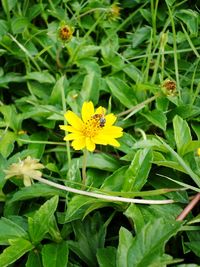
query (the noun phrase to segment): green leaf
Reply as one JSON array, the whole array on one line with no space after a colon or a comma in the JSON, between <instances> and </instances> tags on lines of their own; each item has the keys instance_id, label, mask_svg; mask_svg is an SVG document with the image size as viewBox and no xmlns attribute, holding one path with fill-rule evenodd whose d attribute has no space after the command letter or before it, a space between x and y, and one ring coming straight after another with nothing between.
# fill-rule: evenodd
<instances>
[{"instance_id":1,"label":"green leaf","mask_svg":"<svg viewBox=\"0 0 200 267\"><path fill-rule=\"evenodd\" d=\"M192 141L192 137L191 134L190 129L186 121L185 121L180 117L177 115L176 115L173 120L174 135L176 143L178 154L180 154L182 157L185 153L185 144L186 144Z\"/></svg>"},{"instance_id":2,"label":"green leaf","mask_svg":"<svg viewBox=\"0 0 200 267\"><path fill-rule=\"evenodd\" d=\"M36 132L31 135L30 134L30 139L31 141L35 141L36 142L31 143L28 145L28 149L34 151L34 154L32 156L38 159L41 159L43 154L45 150L45 145L46 147L45 143L42 143L42 144L36 141L45 141L48 139L48 135L47 133L43 131L44 132L37 131L39 132Z\"/></svg>"},{"instance_id":3,"label":"green leaf","mask_svg":"<svg viewBox=\"0 0 200 267\"><path fill-rule=\"evenodd\" d=\"M2 0L2 5L5 12L7 14L14 8L17 2L17 0Z\"/></svg>"},{"instance_id":4,"label":"green leaf","mask_svg":"<svg viewBox=\"0 0 200 267\"><path fill-rule=\"evenodd\" d=\"M153 222L150 222L144 226L139 234L133 240L131 245L128 250L127 255L127 265L122 266L132 267L133 266L138 267L149 266L154 263L161 260L159 259L163 257L164 247L169 238L176 234L178 230L182 227L180 222L172 221L166 221L163 219L158 219Z\"/></svg>"},{"instance_id":5,"label":"green leaf","mask_svg":"<svg viewBox=\"0 0 200 267\"><path fill-rule=\"evenodd\" d=\"M50 267L48 266L55 267L64 267L68 266L68 253L69 253L68 249L68 245L66 241L63 242L58 244L56 244L56 243L44 245L42 249L42 258L43 266L46 267Z\"/></svg>"},{"instance_id":6,"label":"green leaf","mask_svg":"<svg viewBox=\"0 0 200 267\"><path fill-rule=\"evenodd\" d=\"M24 229L19 226L19 225L12 221L6 218L2 217L0 220L0 244L3 245L9 244L9 239L13 239L19 237L27 238L28 236Z\"/></svg>"},{"instance_id":7,"label":"green leaf","mask_svg":"<svg viewBox=\"0 0 200 267\"><path fill-rule=\"evenodd\" d=\"M75 195L68 204L68 207L65 215L61 222L62 223L66 223L83 218L86 211L92 204L96 203L101 202L101 200L90 197L83 196L79 195Z\"/></svg>"},{"instance_id":8,"label":"green leaf","mask_svg":"<svg viewBox=\"0 0 200 267\"><path fill-rule=\"evenodd\" d=\"M120 161L111 156L107 154L101 153L89 153L87 159L87 167L99 169L107 171L114 171L120 167ZM82 168L82 161L83 157L79 157L81 158L75 158L71 160L74 161L78 161L79 163L79 168Z\"/></svg>"},{"instance_id":9,"label":"green leaf","mask_svg":"<svg viewBox=\"0 0 200 267\"><path fill-rule=\"evenodd\" d=\"M108 77L107 76L106 81L111 91L112 95L116 97L125 107L129 108L133 107L136 103L135 95L133 89L128 86L124 81L118 78L114 77Z\"/></svg>"},{"instance_id":10,"label":"green leaf","mask_svg":"<svg viewBox=\"0 0 200 267\"><path fill-rule=\"evenodd\" d=\"M10 246L3 250L2 254L0 254L0 265L1 267L5 267L13 263L20 258L26 253L34 248L30 241L27 240L22 238L16 238L18 239L14 239L10 240Z\"/></svg>"},{"instance_id":11,"label":"green leaf","mask_svg":"<svg viewBox=\"0 0 200 267\"><path fill-rule=\"evenodd\" d=\"M185 245L189 247L199 258L200 256L200 245L199 247L200 241L189 241L191 242L186 242Z\"/></svg>"},{"instance_id":12,"label":"green leaf","mask_svg":"<svg viewBox=\"0 0 200 267\"><path fill-rule=\"evenodd\" d=\"M35 183L28 187L24 187L19 190L15 193L14 193L12 197L9 201L9 203L35 198L42 197L51 197L56 195L64 197L66 196L66 193L61 190L57 189L47 185L38 183Z\"/></svg>"},{"instance_id":13,"label":"green leaf","mask_svg":"<svg viewBox=\"0 0 200 267\"><path fill-rule=\"evenodd\" d=\"M19 17L14 17L11 21L11 26L13 34L17 34L22 33L26 30L24 29L29 26L29 21L27 17L23 17L21 16Z\"/></svg>"},{"instance_id":14,"label":"green leaf","mask_svg":"<svg viewBox=\"0 0 200 267\"><path fill-rule=\"evenodd\" d=\"M62 105L62 92L66 92L64 90L64 81L66 80L65 76L63 76L59 78L56 82L52 90L49 100L49 104L56 105Z\"/></svg>"},{"instance_id":15,"label":"green leaf","mask_svg":"<svg viewBox=\"0 0 200 267\"><path fill-rule=\"evenodd\" d=\"M124 183L124 174L126 171L128 167L129 166L124 166L118 169L112 174L106 178L101 187L102 190L107 191L121 191L122 188Z\"/></svg>"},{"instance_id":16,"label":"green leaf","mask_svg":"<svg viewBox=\"0 0 200 267\"><path fill-rule=\"evenodd\" d=\"M2 113L4 117L4 119L6 126L10 127L15 132L20 130L21 128L22 118L19 114L18 116L16 109L14 105L4 105L0 106L0 113Z\"/></svg>"},{"instance_id":17,"label":"green leaf","mask_svg":"<svg viewBox=\"0 0 200 267\"><path fill-rule=\"evenodd\" d=\"M129 249L134 239L132 235L128 230L123 227L121 227L119 233L119 244L117 250L117 267L122 267L120 266L126 267L128 266L127 255Z\"/></svg>"},{"instance_id":18,"label":"green leaf","mask_svg":"<svg viewBox=\"0 0 200 267\"><path fill-rule=\"evenodd\" d=\"M80 95L84 101L88 101L91 100L94 104L95 106L98 102L99 97L100 83L100 75L93 71L91 71L86 75L85 76L83 82L82 89L81 87Z\"/></svg>"},{"instance_id":19,"label":"green leaf","mask_svg":"<svg viewBox=\"0 0 200 267\"><path fill-rule=\"evenodd\" d=\"M99 248L103 248L105 243L106 230L106 226L103 222L102 217L102 215L98 212L91 217L89 216L88 215L82 223L80 220L75 221L72 223L73 229L75 236L75 240L77 241L68 241L69 247L73 252L87 264L87 266L96 267L97 265L96 255Z\"/></svg>"},{"instance_id":20,"label":"green leaf","mask_svg":"<svg viewBox=\"0 0 200 267\"><path fill-rule=\"evenodd\" d=\"M164 131L166 130L166 126L167 120L166 116L163 112L163 111L155 109L156 110L145 112L147 113L141 113L142 117L143 116L154 125L158 127Z\"/></svg>"},{"instance_id":21,"label":"green leaf","mask_svg":"<svg viewBox=\"0 0 200 267\"><path fill-rule=\"evenodd\" d=\"M124 180L123 191L140 191L142 187L143 187L147 180L148 175L151 168L152 154L151 150L147 149L142 149L144 150L138 150L135 155L129 167L126 171L124 175Z\"/></svg>"},{"instance_id":22,"label":"green leaf","mask_svg":"<svg viewBox=\"0 0 200 267\"><path fill-rule=\"evenodd\" d=\"M45 234L49 231L50 223L53 217L55 211L57 207L58 201L58 196L55 196L48 200L42 205L38 211L36 211L32 218L30 216L28 219L28 223L29 233L32 241L36 244L41 241L44 237Z\"/></svg>"},{"instance_id":23,"label":"green leaf","mask_svg":"<svg viewBox=\"0 0 200 267\"><path fill-rule=\"evenodd\" d=\"M28 258L25 266L28 267L37 267L35 266L39 267L43 267L42 264L42 263L41 259L40 254L37 253L37 250L36 252L32 251L30 251L28 255Z\"/></svg>"},{"instance_id":24,"label":"green leaf","mask_svg":"<svg viewBox=\"0 0 200 267\"><path fill-rule=\"evenodd\" d=\"M183 167L184 172L185 172L193 179L196 184L200 187L200 179L199 177L191 168L183 159L183 158L178 155L166 142L165 144L165 141L158 137L158 138L168 150L175 158L180 165L182 169Z\"/></svg>"},{"instance_id":25,"label":"green leaf","mask_svg":"<svg viewBox=\"0 0 200 267\"><path fill-rule=\"evenodd\" d=\"M33 80L37 81L41 83L55 83L55 80L53 76L49 73L46 71L42 71L44 72L31 72L26 75L25 78L29 80Z\"/></svg>"},{"instance_id":26,"label":"green leaf","mask_svg":"<svg viewBox=\"0 0 200 267\"><path fill-rule=\"evenodd\" d=\"M116 248L114 247L105 247L107 248L98 249L97 254L97 258L99 266L100 267L116 267Z\"/></svg>"},{"instance_id":27,"label":"green leaf","mask_svg":"<svg viewBox=\"0 0 200 267\"><path fill-rule=\"evenodd\" d=\"M143 228L145 224L144 218L142 213L141 212L141 211L137 205L133 204L132 203L124 213L125 216L133 221L134 225L134 226L136 233L139 233Z\"/></svg>"},{"instance_id":28,"label":"green leaf","mask_svg":"<svg viewBox=\"0 0 200 267\"><path fill-rule=\"evenodd\" d=\"M188 9L182 9L175 13L175 16L185 23L187 26L187 27L191 34L196 35L198 34L198 12L197 14L194 10Z\"/></svg>"},{"instance_id":29,"label":"green leaf","mask_svg":"<svg viewBox=\"0 0 200 267\"><path fill-rule=\"evenodd\" d=\"M0 152L4 158L7 158L12 152L14 148L14 144L16 140L16 134L12 132L9 131L3 132L0 131L1 136L0 137Z\"/></svg>"}]
</instances>

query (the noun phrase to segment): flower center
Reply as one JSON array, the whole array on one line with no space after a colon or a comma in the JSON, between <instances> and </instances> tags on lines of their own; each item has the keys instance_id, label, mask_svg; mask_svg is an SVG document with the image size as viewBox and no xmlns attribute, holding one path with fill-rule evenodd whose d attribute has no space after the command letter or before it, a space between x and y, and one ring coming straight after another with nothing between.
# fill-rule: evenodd
<instances>
[{"instance_id":1,"label":"flower center","mask_svg":"<svg viewBox=\"0 0 200 267\"><path fill-rule=\"evenodd\" d=\"M92 116L91 117L91 118L86 121L84 125L83 132L86 137L93 137L99 133L104 126L106 121L105 120L105 119L102 114L96 114Z\"/></svg>"}]
</instances>

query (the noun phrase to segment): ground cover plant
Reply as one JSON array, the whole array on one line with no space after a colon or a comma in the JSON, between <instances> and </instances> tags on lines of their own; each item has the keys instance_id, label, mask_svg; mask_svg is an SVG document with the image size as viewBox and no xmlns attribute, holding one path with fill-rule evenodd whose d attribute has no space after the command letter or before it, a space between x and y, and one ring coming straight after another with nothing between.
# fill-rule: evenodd
<instances>
[{"instance_id":1,"label":"ground cover plant","mask_svg":"<svg viewBox=\"0 0 200 267\"><path fill-rule=\"evenodd\" d=\"M200 72L199 5L199 1L152 0L122 1L98 0L79 1L73 0L34 0L1 0L0 19L0 220L0 267L10 266L43 267L113 266L122 267L161 267L165 266L194 267L200 265L200 218L198 204L200 197L200 128L199 124L200 104L199 94L200 86Z\"/></svg>"}]
</instances>

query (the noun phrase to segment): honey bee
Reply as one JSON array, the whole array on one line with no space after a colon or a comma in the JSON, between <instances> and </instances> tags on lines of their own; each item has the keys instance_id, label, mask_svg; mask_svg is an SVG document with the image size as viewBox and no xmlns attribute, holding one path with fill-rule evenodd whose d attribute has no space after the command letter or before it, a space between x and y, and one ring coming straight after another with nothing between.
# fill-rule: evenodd
<instances>
[{"instance_id":1,"label":"honey bee","mask_svg":"<svg viewBox=\"0 0 200 267\"><path fill-rule=\"evenodd\" d=\"M99 125L100 127L104 127L106 122L106 118L105 120L104 114L94 114L92 117L97 120L99 121Z\"/></svg>"}]
</instances>

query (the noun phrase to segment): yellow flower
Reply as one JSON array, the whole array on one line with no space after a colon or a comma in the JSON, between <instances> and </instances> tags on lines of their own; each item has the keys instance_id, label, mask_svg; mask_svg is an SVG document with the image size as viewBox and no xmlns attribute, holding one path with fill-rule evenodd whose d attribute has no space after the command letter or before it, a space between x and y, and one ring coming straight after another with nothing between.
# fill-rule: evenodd
<instances>
[{"instance_id":1,"label":"yellow flower","mask_svg":"<svg viewBox=\"0 0 200 267\"><path fill-rule=\"evenodd\" d=\"M115 139L123 136L123 129L117 126L113 126L116 120L116 116L113 114L104 115L106 110L101 106L94 110L93 102L84 102L82 107L81 116L82 114L82 119L77 116L76 114L71 111L67 111L65 115L64 114L65 118L70 125L60 125L61 129L72 133L65 135L64 140L68 141L72 140L72 147L76 150L80 150L84 148L90 151L95 151L96 144L107 145L111 145L116 147L120 146L119 142Z\"/></svg>"},{"instance_id":2,"label":"yellow flower","mask_svg":"<svg viewBox=\"0 0 200 267\"><path fill-rule=\"evenodd\" d=\"M120 12L121 8L119 7L119 3L116 3L112 4L109 10L108 17L108 18L112 20L116 20L120 18Z\"/></svg>"},{"instance_id":3,"label":"yellow flower","mask_svg":"<svg viewBox=\"0 0 200 267\"><path fill-rule=\"evenodd\" d=\"M197 156L199 156L200 158L200 148L197 148Z\"/></svg>"},{"instance_id":4,"label":"yellow flower","mask_svg":"<svg viewBox=\"0 0 200 267\"><path fill-rule=\"evenodd\" d=\"M68 25L62 25L59 29L59 36L62 41L69 41L72 37L74 30L73 28Z\"/></svg>"},{"instance_id":5,"label":"yellow flower","mask_svg":"<svg viewBox=\"0 0 200 267\"><path fill-rule=\"evenodd\" d=\"M14 177L20 178L23 179L25 187L26 186L30 186L32 181L31 177L32 178L36 177L40 177L42 176L42 172L37 169L43 169L44 167L45 166L37 161L39 161L38 159L34 159L29 156L27 158L23 160L16 163L11 164L8 169L4 171L6 173L6 177L4 178L8 179Z\"/></svg>"}]
</instances>

